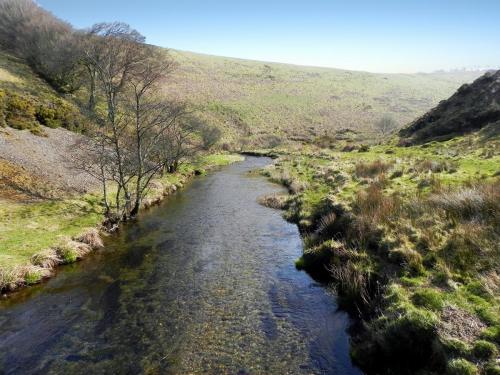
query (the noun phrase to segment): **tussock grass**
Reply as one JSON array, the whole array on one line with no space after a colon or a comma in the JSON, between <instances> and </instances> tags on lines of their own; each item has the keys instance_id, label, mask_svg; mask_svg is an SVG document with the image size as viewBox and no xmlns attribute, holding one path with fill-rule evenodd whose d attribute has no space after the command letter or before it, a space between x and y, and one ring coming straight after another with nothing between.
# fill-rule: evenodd
<instances>
[{"instance_id":1,"label":"tussock grass","mask_svg":"<svg viewBox=\"0 0 500 375\"><path fill-rule=\"evenodd\" d=\"M456 358L458 359L453 359L448 363L447 370L447 374L452 375L479 375L479 370L477 366L463 358Z\"/></svg>"},{"instance_id":2,"label":"tussock grass","mask_svg":"<svg viewBox=\"0 0 500 375\"><path fill-rule=\"evenodd\" d=\"M456 171L457 167L456 162L451 161L439 160L425 159L415 164L415 170L419 172L434 172L432 173L447 172L452 173Z\"/></svg>"},{"instance_id":3,"label":"tussock grass","mask_svg":"<svg viewBox=\"0 0 500 375\"><path fill-rule=\"evenodd\" d=\"M103 241L99 232L96 228L89 228L85 230L85 232L76 238L76 241L89 245L91 249L95 249L104 247L104 245Z\"/></svg>"},{"instance_id":4,"label":"tussock grass","mask_svg":"<svg viewBox=\"0 0 500 375\"><path fill-rule=\"evenodd\" d=\"M35 254L31 257L31 262L33 265L43 267L41 268L51 269L58 265L62 263L62 259L59 257L58 253L55 249L51 248Z\"/></svg>"},{"instance_id":5,"label":"tussock grass","mask_svg":"<svg viewBox=\"0 0 500 375\"><path fill-rule=\"evenodd\" d=\"M289 196L282 194L269 194L271 195L266 195L258 198L258 203L264 206L275 209L286 209L288 204Z\"/></svg>"},{"instance_id":6,"label":"tussock grass","mask_svg":"<svg viewBox=\"0 0 500 375\"><path fill-rule=\"evenodd\" d=\"M498 223L500 212L500 185L497 183L488 183L486 184L476 184L469 187L465 187L458 189L444 189L437 194L432 195L429 199L430 205L444 211L448 218L457 221L464 221L462 220L472 221L476 220L481 221L496 221Z\"/></svg>"},{"instance_id":7,"label":"tussock grass","mask_svg":"<svg viewBox=\"0 0 500 375\"><path fill-rule=\"evenodd\" d=\"M337 150L301 150L278 159L278 169L307 182L307 188L290 202L284 217L297 223L304 234L304 252L296 265L322 280L326 275L337 287L343 307L350 309L367 321L363 332L354 336L353 354L358 364L374 372L408 373L410 367L414 373L446 373L450 361L459 360L458 364L471 363L480 374L489 374L485 369L494 365L488 355L476 356L472 349L479 337L491 344L481 344L493 351L491 343L498 352L500 325L499 313L500 270L500 211L499 180L494 176L500 161L498 154L488 152L488 159L483 158L477 148L488 148L471 136L469 140L461 139L419 147L371 146L370 151L345 153L340 151L345 144L339 145ZM335 184L328 178L352 170L354 177L341 184Z\"/></svg>"},{"instance_id":8,"label":"tussock grass","mask_svg":"<svg viewBox=\"0 0 500 375\"><path fill-rule=\"evenodd\" d=\"M347 262L338 264L333 263L329 270L337 283L341 291L343 297L355 302L359 300L362 305L368 305L373 297L369 290L372 277L371 269L366 267L363 263L348 260Z\"/></svg>"},{"instance_id":9,"label":"tussock grass","mask_svg":"<svg viewBox=\"0 0 500 375\"><path fill-rule=\"evenodd\" d=\"M358 177L373 178L383 173L387 173L392 166L390 163L385 162L381 160L377 160L372 162L360 162L355 165L354 173Z\"/></svg>"}]
</instances>

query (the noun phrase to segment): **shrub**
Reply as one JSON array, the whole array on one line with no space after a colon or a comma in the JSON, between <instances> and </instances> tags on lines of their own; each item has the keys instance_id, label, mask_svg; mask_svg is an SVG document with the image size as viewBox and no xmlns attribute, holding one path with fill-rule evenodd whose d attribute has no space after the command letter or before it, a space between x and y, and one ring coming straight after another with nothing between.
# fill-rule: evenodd
<instances>
[{"instance_id":1,"label":"shrub","mask_svg":"<svg viewBox=\"0 0 500 375\"><path fill-rule=\"evenodd\" d=\"M41 124L51 128L63 127L69 130L73 130L74 131L80 129L84 120L83 116L80 113L77 108L76 108L66 101L60 98L52 97L48 104L39 105L36 112L36 118Z\"/></svg>"},{"instance_id":2,"label":"shrub","mask_svg":"<svg viewBox=\"0 0 500 375\"><path fill-rule=\"evenodd\" d=\"M6 112L7 100L5 91L0 89L0 127L4 127L7 125L6 122Z\"/></svg>"},{"instance_id":3,"label":"shrub","mask_svg":"<svg viewBox=\"0 0 500 375\"><path fill-rule=\"evenodd\" d=\"M496 356L498 351L497 350L496 346L492 343L484 340L477 340L474 344L473 349L472 351L475 357L479 359L488 359L492 358Z\"/></svg>"},{"instance_id":4,"label":"shrub","mask_svg":"<svg viewBox=\"0 0 500 375\"><path fill-rule=\"evenodd\" d=\"M497 363L493 362L489 362L491 363L486 364L484 368L484 374L487 375L500 375L500 367Z\"/></svg>"},{"instance_id":5,"label":"shrub","mask_svg":"<svg viewBox=\"0 0 500 375\"><path fill-rule=\"evenodd\" d=\"M54 108L46 106L41 106L37 109L36 116L37 120L42 124L48 127L53 128L57 128L62 126L62 119L60 119L57 112Z\"/></svg>"},{"instance_id":6,"label":"shrub","mask_svg":"<svg viewBox=\"0 0 500 375\"><path fill-rule=\"evenodd\" d=\"M417 306L426 308L430 310L439 311L443 308L443 302L442 295L437 291L433 289L422 289L416 291L411 298L413 303Z\"/></svg>"},{"instance_id":7,"label":"shrub","mask_svg":"<svg viewBox=\"0 0 500 375\"><path fill-rule=\"evenodd\" d=\"M5 111L5 120L8 126L19 130L30 129L37 126L35 115L36 110L31 99L17 94L10 93L7 99L7 103Z\"/></svg>"},{"instance_id":8,"label":"shrub","mask_svg":"<svg viewBox=\"0 0 500 375\"><path fill-rule=\"evenodd\" d=\"M412 369L424 367L432 356L434 351L433 344L437 336L437 317L429 311L412 308L403 312L396 317L387 319L382 327L381 326L376 334L380 335L378 340L385 358L396 365L408 369Z\"/></svg>"},{"instance_id":9,"label":"shrub","mask_svg":"<svg viewBox=\"0 0 500 375\"><path fill-rule=\"evenodd\" d=\"M453 355L466 356L469 354L469 346L465 342L455 338L441 338L441 343L446 351L449 353Z\"/></svg>"},{"instance_id":10,"label":"shrub","mask_svg":"<svg viewBox=\"0 0 500 375\"><path fill-rule=\"evenodd\" d=\"M367 177L372 178L382 173L386 173L391 167L391 164L385 162L381 160L379 160L372 162L360 162L356 164L355 169L355 175L358 177Z\"/></svg>"},{"instance_id":11,"label":"shrub","mask_svg":"<svg viewBox=\"0 0 500 375\"><path fill-rule=\"evenodd\" d=\"M448 364L447 371L448 375L475 375L479 374L479 370L474 364L462 358L461 358L451 360Z\"/></svg>"}]
</instances>

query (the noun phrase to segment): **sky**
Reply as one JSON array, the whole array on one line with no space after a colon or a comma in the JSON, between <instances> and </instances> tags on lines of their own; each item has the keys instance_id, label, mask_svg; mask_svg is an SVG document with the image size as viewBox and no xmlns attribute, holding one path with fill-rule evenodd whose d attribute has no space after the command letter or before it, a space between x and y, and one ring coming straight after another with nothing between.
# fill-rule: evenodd
<instances>
[{"instance_id":1,"label":"sky","mask_svg":"<svg viewBox=\"0 0 500 375\"><path fill-rule=\"evenodd\" d=\"M89 0L81 1L59 0L36 0L42 7L78 28L88 27L97 22L118 21L126 22L143 34L148 43L175 49L216 55L265 61L390 73L407 73L457 69L500 68L500 0L249 0L245 1L227 0Z\"/></svg>"}]
</instances>

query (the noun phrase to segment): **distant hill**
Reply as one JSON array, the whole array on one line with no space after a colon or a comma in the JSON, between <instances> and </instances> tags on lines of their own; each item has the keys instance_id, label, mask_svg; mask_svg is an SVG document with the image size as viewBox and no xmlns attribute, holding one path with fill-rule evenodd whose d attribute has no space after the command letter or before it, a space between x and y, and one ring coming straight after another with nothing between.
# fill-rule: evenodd
<instances>
[{"instance_id":1,"label":"distant hill","mask_svg":"<svg viewBox=\"0 0 500 375\"><path fill-rule=\"evenodd\" d=\"M488 72L470 84L465 84L459 88L455 94L448 99L443 101L436 107L425 114L400 131L402 143L411 144L424 143L433 140L445 140L489 126L494 133L498 133L500 126L500 70L495 72Z\"/></svg>"},{"instance_id":2,"label":"distant hill","mask_svg":"<svg viewBox=\"0 0 500 375\"><path fill-rule=\"evenodd\" d=\"M371 130L373 123L385 114L391 114L400 125L404 126L449 96L462 84L472 81L485 72L474 71L440 72L425 74L378 74L356 71L298 66L221 57L171 50L171 54L178 63L178 68L165 90L173 95L187 99L200 107L206 119L219 125L231 136L254 136L272 134L288 138L299 137L311 138L339 129Z\"/></svg>"},{"instance_id":3,"label":"distant hill","mask_svg":"<svg viewBox=\"0 0 500 375\"><path fill-rule=\"evenodd\" d=\"M171 54L179 67L165 84L165 94L187 100L199 109L198 114L204 120L222 128L226 142L243 137L253 140L255 146L266 147L270 137L288 139L310 139L330 134L341 129L349 129L370 132L374 123L385 114L389 114L403 127L450 95L459 87L465 83L471 82L483 73L478 71L465 71L412 74L381 74L325 68L308 67L228 58L171 50ZM71 129L78 129L82 120L75 115L77 111L73 104L86 100L85 92L78 94L72 98L59 95L42 79L37 76L22 60L0 52L0 90L18 95L37 109L55 103L59 118L54 126L61 126ZM35 121L18 121L14 127L28 129L33 132L44 131L39 126L40 116L34 112Z\"/></svg>"}]
</instances>

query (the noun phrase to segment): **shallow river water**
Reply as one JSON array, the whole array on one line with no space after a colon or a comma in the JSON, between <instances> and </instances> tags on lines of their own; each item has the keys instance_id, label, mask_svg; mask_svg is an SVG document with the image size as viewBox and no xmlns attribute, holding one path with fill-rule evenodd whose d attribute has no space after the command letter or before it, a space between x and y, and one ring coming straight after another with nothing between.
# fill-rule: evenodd
<instances>
[{"instance_id":1,"label":"shallow river water","mask_svg":"<svg viewBox=\"0 0 500 375\"><path fill-rule=\"evenodd\" d=\"M270 163L270 159L249 157L244 161L196 179L180 192L168 198L163 204L144 213L138 222L124 226L120 233L107 238L105 248L81 262L60 268L57 277L41 285L23 290L0 301L0 374L183 374L197 373L218 374L361 374L350 362L347 329L350 322L347 314L337 310L335 297L330 290L316 283L306 273L295 270L294 261L302 252L302 243L296 226L283 220L280 212L258 205L257 197L281 190L261 177L250 176L247 172Z\"/></svg>"}]
</instances>

